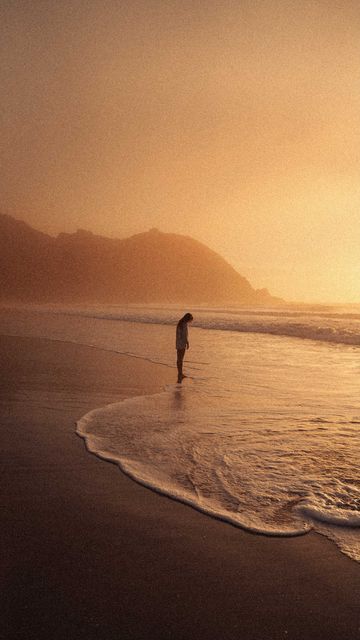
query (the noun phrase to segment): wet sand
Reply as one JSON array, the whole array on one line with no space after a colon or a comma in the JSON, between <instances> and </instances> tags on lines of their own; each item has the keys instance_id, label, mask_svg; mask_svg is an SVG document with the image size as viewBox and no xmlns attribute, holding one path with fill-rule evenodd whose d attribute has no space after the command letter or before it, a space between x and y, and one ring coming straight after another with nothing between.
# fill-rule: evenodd
<instances>
[{"instance_id":1,"label":"wet sand","mask_svg":"<svg viewBox=\"0 0 360 640\"><path fill-rule=\"evenodd\" d=\"M116 466L87 453L83 440L75 435L75 421L90 409L133 395L155 392L176 378L176 370L89 347L35 339L0 337L1 386L0 390L2 472L1 585L2 611L0 637L6 639L122 640L249 639L360 639L360 565L341 554L333 544L315 533L297 538L269 538L244 532L144 488L124 476Z\"/></svg>"}]
</instances>

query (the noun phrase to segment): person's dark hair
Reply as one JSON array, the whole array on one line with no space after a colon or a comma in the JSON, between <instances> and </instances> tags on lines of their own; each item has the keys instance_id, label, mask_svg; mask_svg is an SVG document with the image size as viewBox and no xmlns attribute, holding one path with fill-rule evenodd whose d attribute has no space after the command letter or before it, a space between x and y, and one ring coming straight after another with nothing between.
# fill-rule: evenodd
<instances>
[{"instance_id":1,"label":"person's dark hair","mask_svg":"<svg viewBox=\"0 0 360 640\"><path fill-rule=\"evenodd\" d=\"M193 320L193 317L191 313L186 313L180 320L179 319L178 326L183 325L181 324L185 323L189 322Z\"/></svg>"}]
</instances>

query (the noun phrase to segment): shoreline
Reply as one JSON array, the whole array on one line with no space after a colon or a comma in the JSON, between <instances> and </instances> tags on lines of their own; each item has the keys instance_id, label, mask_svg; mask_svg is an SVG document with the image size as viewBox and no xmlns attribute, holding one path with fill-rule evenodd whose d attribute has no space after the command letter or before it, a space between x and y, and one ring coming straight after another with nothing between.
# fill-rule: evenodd
<instances>
[{"instance_id":1,"label":"shoreline","mask_svg":"<svg viewBox=\"0 0 360 640\"><path fill-rule=\"evenodd\" d=\"M3 374L1 385L2 445L4 464L4 490L2 500L4 518L3 539L4 577L1 584L6 613L4 620L5 638L80 638L136 638L275 639L284 637L318 639L359 638L360 618L357 595L360 589L360 566L342 554L333 543L314 533L295 538L271 538L246 532L144 487L121 473L117 465L104 462L95 454L89 455L82 438L76 436L74 423L90 410L133 396L157 392L177 374L161 365L89 347L34 338L11 338L1 336L0 355Z\"/></svg>"}]
</instances>

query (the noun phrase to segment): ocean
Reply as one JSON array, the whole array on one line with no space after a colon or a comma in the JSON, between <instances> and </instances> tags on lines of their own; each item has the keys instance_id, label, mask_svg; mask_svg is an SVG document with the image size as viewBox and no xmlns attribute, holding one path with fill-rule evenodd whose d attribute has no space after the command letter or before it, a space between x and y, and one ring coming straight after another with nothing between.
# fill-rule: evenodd
<instances>
[{"instance_id":1,"label":"ocean","mask_svg":"<svg viewBox=\"0 0 360 640\"><path fill-rule=\"evenodd\" d=\"M105 306L71 307L48 305L43 307L1 308L0 313L0 332L5 335L33 336L88 345L163 364L174 369L174 382L156 395L134 398L96 409L82 417L77 426L77 433L86 440L89 450L108 460L115 461L124 472L142 484L249 531L266 535L285 536L303 535L312 530L331 539L343 553L360 562L360 308L327 307L276 309L181 309L177 307ZM187 376L182 385L176 385L175 324L186 310L194 314L194 321L189 329L190 348L185 357L184 370Z\"/></svg>"}]
</instances>

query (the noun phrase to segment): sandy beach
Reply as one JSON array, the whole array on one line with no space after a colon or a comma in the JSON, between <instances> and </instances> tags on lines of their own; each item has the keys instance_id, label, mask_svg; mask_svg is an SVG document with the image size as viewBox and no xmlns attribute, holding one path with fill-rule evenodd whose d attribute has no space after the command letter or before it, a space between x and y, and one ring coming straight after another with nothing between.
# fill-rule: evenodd
<instances>
[{"instance_id":1,"label":"sandy beach","mask_svg":"<svg viewBox=\"0 0 360 640\"><path fill-rule=\"evenodd\" d=\"M142 487L123 475L117 467L86 452L84 441L75 434L75 422L89 410L132 396L154 393L175 380L176 370L94 348L47 340L0 337L1 382L2 518L2 618L0 636L5 639L130 639L270 639L360 639L360 565L340 553L333 543L316 534L293 538L273 538L249 534Z\"/></svg>"}]
</instances>

